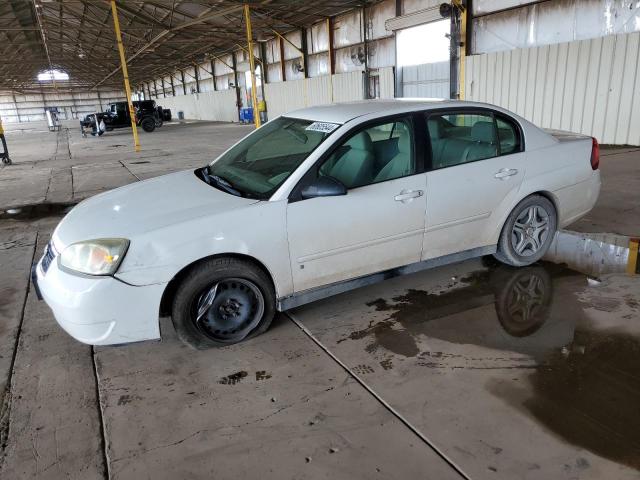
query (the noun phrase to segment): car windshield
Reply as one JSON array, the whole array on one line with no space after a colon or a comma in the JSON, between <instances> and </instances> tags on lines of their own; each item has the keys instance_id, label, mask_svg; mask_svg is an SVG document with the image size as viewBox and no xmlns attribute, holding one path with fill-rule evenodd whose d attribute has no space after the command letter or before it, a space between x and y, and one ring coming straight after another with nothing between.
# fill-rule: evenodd
<instances>
[{"instance_id":1,"label":"car windshield","mask_svg":"<svg viewBox=\"0 0 640 480\"><path fill-rule=\"evenodd\" d=\"M271 195L295 170L339 125L284 117L280 117L266 124L244 139L207 167L205 181L230 193L251 198L268 199Z\"/></svg>"}]
</instances>

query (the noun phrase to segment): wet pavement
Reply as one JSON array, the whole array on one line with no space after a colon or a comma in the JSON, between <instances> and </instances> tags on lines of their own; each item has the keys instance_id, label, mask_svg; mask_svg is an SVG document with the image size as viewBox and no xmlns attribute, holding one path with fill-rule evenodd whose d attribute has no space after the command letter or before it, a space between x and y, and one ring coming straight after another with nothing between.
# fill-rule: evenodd
<instances>
[{"instance_id":1,"label":"wet pavement","mask_svg":"<svg viewBox=\"0 0 640 480\"><path fill-rule=\"evenodd\" d=\"M298 309L292 315L360 378L474 478L640 478L640 278L603 274L597 279L559 265L545 262L530 267L513 270L487 258L397 279Z\"/></svg>"},{"instance_id":2,"label":"wet pavement","mask_svg":"<svg viewBox=\"0 0 640 480\"><path fill-rule=\"evenodd\" d=\"M95 349L76 342L59 328L45 304L37 300L28 280L31 262L40 255L59 218L78 200L104 189L201 163L203 149L191 144L180 164L174 150L190 127L178 125L156 138L159 144L136 156L116 134L103 141L79 140L74 131L40 147L50 160L19 156L15 170L1 169L0 266L0 479L42 478L121 479L229 478L331 478L534 479L640 479L640 277L625 275L629 239L608 235L570 236L554 246L550 261L519 269L508 268L487 257L397 278L314 303L277 317L268 333L237 346L199 351L179 341L168 318L161 319L162 341ZM194 125L195 137L210 145L222 137L228 141L235 126ZM592 217L588 225L601 225L604 217ZM26 137L16 153L28 151Z\"/></svg>"}]
</instances>

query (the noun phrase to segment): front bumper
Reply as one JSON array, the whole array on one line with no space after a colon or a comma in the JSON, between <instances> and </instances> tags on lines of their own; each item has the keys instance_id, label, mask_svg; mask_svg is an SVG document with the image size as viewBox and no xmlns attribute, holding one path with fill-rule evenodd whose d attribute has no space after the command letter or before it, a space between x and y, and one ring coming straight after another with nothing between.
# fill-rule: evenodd
<instances>
[{"instance_id":1,"label":"front bumper","mask_svg":"<svg viewBox=\"0 0 640 480\"><path fill-rule=\"evenodd\" d=\"M32 277L36 293L43 298L52 311L56 320L65 331L80 342L93 345L111 345L142 341L160 338L159 321L159 311L160 301L167 283L144 286L133 286L111 277L93 277L70 274L60 269L56 257L45 272L42 266L42 259L33 267Z\"/></svg>"}]
</instances>

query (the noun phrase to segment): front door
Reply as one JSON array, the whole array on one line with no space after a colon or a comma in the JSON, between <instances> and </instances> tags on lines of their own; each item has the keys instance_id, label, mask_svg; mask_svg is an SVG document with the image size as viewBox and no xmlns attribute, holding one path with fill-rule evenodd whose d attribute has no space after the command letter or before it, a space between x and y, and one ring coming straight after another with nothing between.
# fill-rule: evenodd
<instances>
[{"instance_id":1,"label":"front door","mask_svg":"<svg viewBox=\"0 0 640 480\"><path fill-rule=\"evenodd\" d=\"M422 259L428 259L494 244L505 216L515 204L525 172L526 163L519 129L515 123L505 117L496 116L491 112L482 111L474 113L444 113L430 115L427 122L432 153L431 169L427 174L427 220Z\"/></svg>"},{"instance_id":2,"label":"front door","mask_svg":"<svg viewBox=\"0 0 640 480\"><path fill-rule=\"evenodd\" d=\"M425 223L425 198L426 178L417 160L412 122L410 117L387 120L357 131L335 149L317 168L316 176L331 176L347 186L347 195L311 198L290 203L287 210L287 224L294 289L298 292L415 262L420 260Z\"/></svg>"}]
</instances>

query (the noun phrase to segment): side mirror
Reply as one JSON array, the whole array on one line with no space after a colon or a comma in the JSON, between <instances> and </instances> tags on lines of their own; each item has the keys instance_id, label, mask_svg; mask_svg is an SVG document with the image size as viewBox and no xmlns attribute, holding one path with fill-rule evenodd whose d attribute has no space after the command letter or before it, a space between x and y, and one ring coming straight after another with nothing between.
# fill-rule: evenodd
<instances>
[{"instance_id":1,"label":"side mirror","mask_svg":"<svg viewBox=\"0 0 640 480\"><path fill-rule=\"evenodd\" d=\"M338 196L347 194L347 188L338 180L329 176L320 176L311 184L303 188L301 195L303 199L308 199L318 197Z\"/></svg>"}]
</instances>

